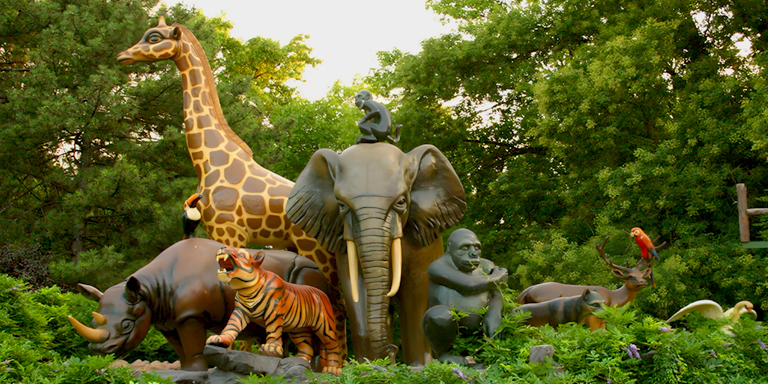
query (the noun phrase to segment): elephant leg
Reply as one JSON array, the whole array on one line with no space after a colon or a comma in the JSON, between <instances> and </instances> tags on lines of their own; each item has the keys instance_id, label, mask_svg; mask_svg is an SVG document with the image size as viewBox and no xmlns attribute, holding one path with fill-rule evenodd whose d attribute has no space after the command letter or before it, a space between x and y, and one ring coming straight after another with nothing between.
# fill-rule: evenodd
<instances>
[{"instance_id":1,"label":"elephant leg","mask_svg":"<svg viewBox=\"0 0 768 384\"><path fill-rule=\"evenodd\" d=\"M404 363L411 365L425 365L432 361L431 349L422 329L422 320L428 308L429 280L427 270L429 264L443 254L442 241L436 240L428 246L423 248L418 245L416 240L403 237L403 275L401 281L401 287L397 295L400 303L399 313L400 317L401 335Z\"/></svg>"},{"instance_id":2,"label":"elephant leg","mask_svg":"<svg viewBox=\"0 0 768 384\"><path fill-rule=\"evenodd\" d=\"M355 359L359 362L364 362L363 356L372 356L371 345L367 327L367 301L366 303L367 292L364 283L362 271L358 268L358 279L357 283L359 292L359 299L357 303L353 301L349 276L348 261L346 257L337 257L338 272L340 279L344 300L346 304L346 312L350 322L350 337L353 348Z\"/></svg>"}]
</instances>

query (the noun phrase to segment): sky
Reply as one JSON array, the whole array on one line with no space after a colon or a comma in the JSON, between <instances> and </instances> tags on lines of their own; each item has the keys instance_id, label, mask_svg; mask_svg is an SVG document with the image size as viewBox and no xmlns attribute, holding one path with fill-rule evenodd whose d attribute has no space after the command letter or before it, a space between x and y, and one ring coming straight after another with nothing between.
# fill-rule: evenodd
<instances>
[{"instance_id":1,"label":"sky","mask_svg":"<svg viewBox=\"0 0 768 384\"><path fill-rule=\"evenodd\" d=\"M245 41L256 36L274 39L285 45L296 35L303 34L311 36L305 42L313 49L312 55L323 62L313 68L307 67L304 74L304 82L296 85L302 97L313 101L323 97L336 80L341 80L342 84L350 85L356 75L366 76L372 68L378 67L376 52L396 49L417 54L421 49L421 42L427 38L439 36L450 31L452 27L443 25L436 14L425 8L425 0L358 1L342 0L165 0L166 5L181 3L201 9L206 16L213 17L222 15L234 25L230 35Z\"/></svg>"}]
</instances>

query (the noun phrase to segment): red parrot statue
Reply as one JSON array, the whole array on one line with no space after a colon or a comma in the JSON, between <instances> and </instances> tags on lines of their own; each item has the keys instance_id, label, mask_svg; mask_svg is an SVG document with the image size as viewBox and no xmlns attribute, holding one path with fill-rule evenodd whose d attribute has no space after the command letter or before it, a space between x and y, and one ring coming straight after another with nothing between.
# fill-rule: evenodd
<instances>
[{"instance_id":1,"label":"red parrot statue","mask_svg":"<svg viewBox=\"0 0 768 384\"><path fill-rule=\"evenodd\" d=\"M660 260L659 256L655 249L655 247L649 237L645 234L641 228L637 227L631 229L630 235L635 241L641 249L643 259L648 259L649 251L656 260Z\"/></svg>"}]
</instances>

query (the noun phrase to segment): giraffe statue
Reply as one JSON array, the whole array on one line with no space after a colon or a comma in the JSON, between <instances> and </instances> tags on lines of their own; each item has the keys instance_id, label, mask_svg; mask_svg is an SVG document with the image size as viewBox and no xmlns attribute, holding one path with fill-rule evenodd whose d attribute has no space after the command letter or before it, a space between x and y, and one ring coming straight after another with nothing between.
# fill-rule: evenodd
<instances>
[{"instance_id":1,"label":"giraffe statue","mask_svg":"<svg viewBox=\"0 0 768 384\"><path fill-rule=\"evenodd\" d=\"M194 35L185 27L178 24L166 25L164 16L160 16L157 26L146 31L138 43L118 55L117 60L125 66L137 62L153 62L171 59L181 73L183 92L184 124L187 147L198 178L197 193L201 196L196 206L202 214L201 223L210 238L232 247L263 246L291 250L314 261L321 270L332 288L331 296L342 353L342 359L346 359L347 350L344 302L340 295L336 261L315 239L293 225L286 215L285 205L294 183L262 167L254 161L251 149L229 127L223 115L217 93L213 74L203 49Z\"/></svg>"}]
</instances>

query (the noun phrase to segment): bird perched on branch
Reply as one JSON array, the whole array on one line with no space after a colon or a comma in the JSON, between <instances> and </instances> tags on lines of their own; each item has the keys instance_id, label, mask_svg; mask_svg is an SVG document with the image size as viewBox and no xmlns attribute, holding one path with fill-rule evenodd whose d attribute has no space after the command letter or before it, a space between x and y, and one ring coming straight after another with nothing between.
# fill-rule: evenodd
<instances>
[{"instance_id":1,"label":"bird perched on branch","mask_svg":"<svg viewBox=\"0 0 768 384\"><path fill-rule=\"evenodd\" d=\"M190 238L199 224L201 218L201 214L197 207L197 204L203 195L195 193L184 202L184 213L182 217L182 222L184 233L183 239L187 239Z\"/></svg>"},{"instance_id":2,"label":"bird perched on branch","mask_svg":"<svg viewBox=\"0 0 768 384\"><path fill-rule=\"evenodd\" d=\"M643 259L648 259L649 252L656 260L660 260L659 256L655 249L655 247L649 237L645 234L641 228L636 227L631 229L630 235L635 241L641 249Z\"/></svg>"}]
</instances>

